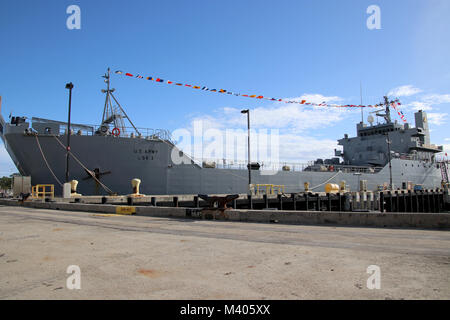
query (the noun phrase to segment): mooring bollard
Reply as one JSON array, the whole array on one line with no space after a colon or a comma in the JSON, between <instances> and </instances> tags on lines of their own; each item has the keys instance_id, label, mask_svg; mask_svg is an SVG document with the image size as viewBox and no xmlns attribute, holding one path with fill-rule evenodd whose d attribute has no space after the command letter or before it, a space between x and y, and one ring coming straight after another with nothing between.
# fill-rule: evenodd
<instances>
[{"instance_id":1,"label":"mooring bollard","mask_svg":"<svg viewBox=\"0 0 450 320\"><path fill-rule=\"evenodd\" d=\"M156 206L156 197L151 197L151 204L152 206Z\"/></svg>"},{"instance_id":2,"label":"mooring bollard","mask_svg":"<svg viewBox=\"0 0 450 320\"><path fill-rule=\"evenodd\" d=\"M141 181L140 179L135 178L131 180L131 183L133 191L133 195L139 195L140 193L139 194L139 189Z\"/></svg>"},{"instance_id":3,"label":"mooring bollard","mask_svg":"<svg viewBox=\"0 0 450 320\"><path fill-rule=\"evenodd\" d=\"M175 197L174 195L173 200L174 207L178 207L179 205L179 199L176 195Z\"/></svg>"},{"instance_id":4,"label":"mooring bollard","mask_svg":"<svg viewBox=\"0 0 450 320\"><path fill-rule=\"evenodd\" d=\"M107 199L104 195L101 199L101 203L104 204L106 204L107 200Z\"/></svg>"},{"instance_id":5,"label":"mooring bollard","mask_svg":"<svg viewBox=\"0 0 450 320\"><path fill-rule=\"evenodd\" d=\"M78 182L77 180L72 180L70 181L71 189L71 197L77 196L81 196L82 195L76 192L77 188Z\"/></svg>"}]
</instances>

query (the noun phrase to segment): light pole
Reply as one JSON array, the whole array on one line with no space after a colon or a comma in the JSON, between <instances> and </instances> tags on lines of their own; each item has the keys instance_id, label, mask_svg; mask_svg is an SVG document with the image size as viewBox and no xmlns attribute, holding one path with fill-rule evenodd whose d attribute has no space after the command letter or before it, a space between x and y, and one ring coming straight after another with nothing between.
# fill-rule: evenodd
<instances>
[{"instance_id":1,"label":"light pole","mask_svg":"<svg viewBox=\"0 0 450 320\"><path fill-rule=\"evenodd\" d=\"M389 167L390 181L389 190L393 190L392 173L391 156L391 150L390 146L391 142L389 138L389 133L386 133L387 139L386 139L388 150Z\"/></svg>"},{"instance_id":2,"label":"light pole","mask_svg":"<svg viewBox=\"0 0 450 320\"><path fill-rule=\"evenodd\" d=\"M247 114L248 135L248 184L249 192L251 192L251 169L250 150L250 110L248 109L246 109L241 111L242 114Z\"/></svg>"},{"instance_id":3,"label":"light pole","mask_svg":"<svg viewBox=\"0 0 450 320\"><path fill-rule=\"evenodd\" d=\"M71 102L72 90L74 86L71 82L66 84L65 88L70 90L69 91L69 98L68 115L67 134L67 143L66 162L66 183L69 182L69 165L70 139L70 135L71 107Z\"/></svg>"}]
</instances>

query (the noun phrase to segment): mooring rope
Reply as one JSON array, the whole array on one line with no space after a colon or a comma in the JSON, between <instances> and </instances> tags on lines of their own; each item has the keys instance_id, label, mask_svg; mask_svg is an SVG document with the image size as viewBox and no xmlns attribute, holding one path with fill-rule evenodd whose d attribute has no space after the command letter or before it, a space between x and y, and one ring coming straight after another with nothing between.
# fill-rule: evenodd
<instances>
[{"instance_id":1,"label":"mooring rope","mask_svg":"<svg viewBox=\"0 0 450 320\"><path fill-rule=\"evenodd\" d=\"M95 181L101 185L103 189L109 193L110 195L115 194L112 190L105 185L98 179L95 176L88 168L84 166L80 160L70 151L68 151L70 154L82 168L86 170L86 171ZM67 147L58 139L56 135L53 135L53 136L64 149L67 150Z\"/></svg>"},{"instance_id":2,"label":"mooring rope","mask_svg":"<svg viewBox=\"0 0 450 320\"><path fill-rule=\"evenodd\" d=\"M310 190L316 189L317 188L325 184L330 181L334 178L339 174L342 172L340 171L339 170L336 174L324 182L314 187L311 187Z\"/></svg>"},{"instance_id":3,"label":"mooring rope","mask_svg":"<svg viewBox=\"0 0 450 320\"><path fill-rule=\"evenodd\" d=\"M39 141L38 136L37 134L35 135L37 143L38 146L44 161L47 167L55 179L62 188L63 185L59 179L56 176L48 163L48 162L44 154Z\"/></svg>"}]
</instances>

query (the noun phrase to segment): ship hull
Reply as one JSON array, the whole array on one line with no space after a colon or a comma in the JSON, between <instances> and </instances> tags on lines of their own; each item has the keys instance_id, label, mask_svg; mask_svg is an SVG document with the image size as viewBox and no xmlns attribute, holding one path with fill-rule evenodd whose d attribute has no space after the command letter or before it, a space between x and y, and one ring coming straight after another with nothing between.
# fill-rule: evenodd
<instances>
[{"instance_id":1,"label":"ship hull","mask_svg":"<svg viewBox=\"0 0 450 320\"><path fill-rule=\"evenodd\" d=\"M100 173L100 181L117 194L129 194L132 190L130 181L134 178L139 178L142 182L140 190L143 194L155 195L166 194L231 194L248 192L248 170L213 168L203 168L189 161L182 164L174 164L171 158L172 152L175 147L166 141L106 136L85 136L71 135L71 150L79 162L71 156L69 168L69 179L79 180L77 192L85 195L106 194L107 192L92 179L85 169L93 170L98 169ZM21 174L31 176L32 184L53 184L60 185L50 172L49 167L61 183L65 182L66 168L66 149L56 140L57 138L64 144L68 136L32 135L17 132L4 134L3 138L6 148ZM378 186L389 183L389 169L387 165L380 171L375 173L363 173L359 175L349 172L278 171L274 175L262 170L252 170L252 184L266 184L283 185L285 193L304 191L304 182L308 182L314 191L323 191L325 183L339 183L344 180L351 190L359 190L359 180L366 180L368 190L377 190ZM414 160L392 159L392 174L393 182L396 187L401 187L404 182L410 181L415 184L421 184L425 188L440 188L441 180L440 170L435 164ZM61 194L63 188L57 186L56 193Z\"/></svg>"}]
</instances>

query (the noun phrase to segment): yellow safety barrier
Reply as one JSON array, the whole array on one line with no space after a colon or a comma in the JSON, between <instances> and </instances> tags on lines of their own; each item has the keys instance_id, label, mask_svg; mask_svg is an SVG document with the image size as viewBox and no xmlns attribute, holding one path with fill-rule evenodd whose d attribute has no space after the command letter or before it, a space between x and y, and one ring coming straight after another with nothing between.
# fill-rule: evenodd
<instances>
[{"instance_id":1,"label":"yellow safety barrier","mask_svg":"<svg viewBox=\"0 0 450 320\"><path fill-rule=\"evenodd\" d=\"M284 185L263 184L262 184L257 184L255 185L256 189L255 191L256 195L263 194L273 195L274 194L284 193ZM265 188L265 190L262 189Z\"/></svg>"},{"instance_id":2,"label":"yellow safety barrier","mask_svg":"<svg viewBox=\"0 0 450 320\"><path fill-rule=\"evenodd\" d=\"M54 185L52 184L39 184L41 185L32 186L32 198L37 199L44 199L48 197L50 197L52 200L54 197Z\"/></svg>"}]
</instances>

